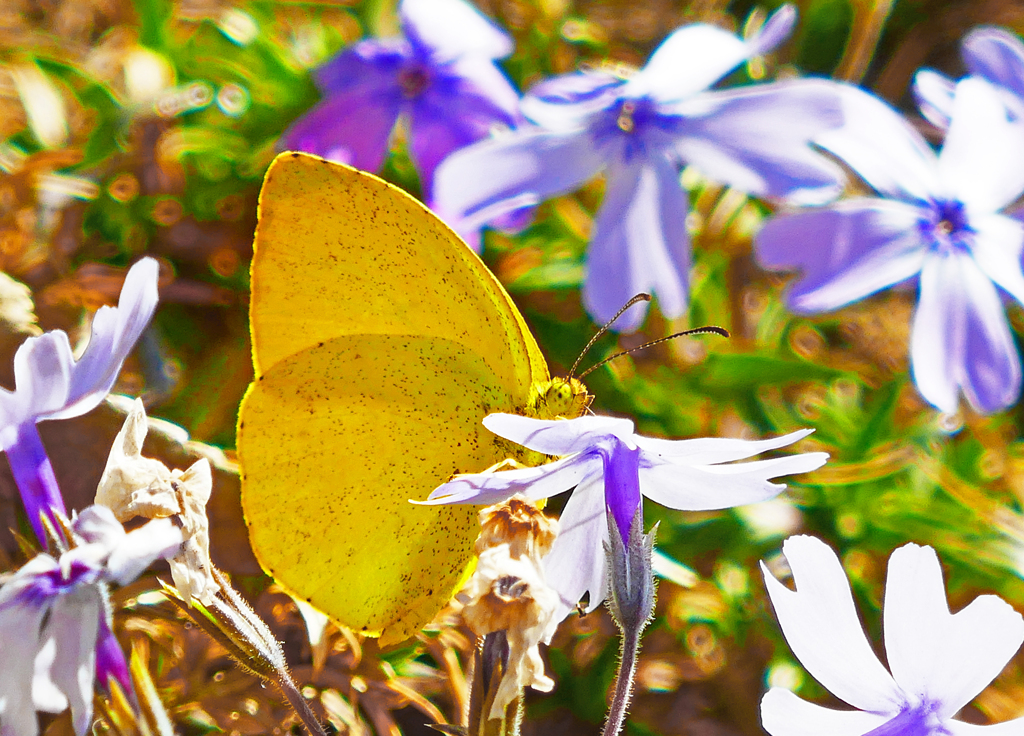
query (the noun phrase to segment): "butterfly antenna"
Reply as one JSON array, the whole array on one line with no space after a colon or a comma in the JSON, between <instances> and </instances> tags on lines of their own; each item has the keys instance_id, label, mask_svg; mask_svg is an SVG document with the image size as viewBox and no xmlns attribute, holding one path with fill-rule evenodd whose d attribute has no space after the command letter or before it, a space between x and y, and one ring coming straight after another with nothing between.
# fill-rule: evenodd
<instances>
[{"instance_id":1,"label":"butterfly antenna","mask_svg":"<svg viewBox=\"0 0 1024 736\"><path fill-rule=\"evenodd\" d=\"M596 369L615 359L659 344L682 336L688 336L712 333L728 338L730 334L726 329L716 326L705 326L694 328L683 331L645 343L636 347L620 352L608 357L583 372L579 377L581 379Z\"/></svg>"},{"instance_id":2,"label":"butterfly antenna","mask_svg":"<svg viewBox=\"0 0 1024 736\"><path fill-rule=\"evenodd\" d=\"M584 348L569 371L568 378L572 378L581 361L599 338L603 336L625 311L635 304L641 301L650 302L652 298L650 294L644 293L639 293L633 297L623 306L618 311L610 320L606 322L594 336L590 340ZM586 372L589 373L592 368Z\"/></svg>"}]
</instances>

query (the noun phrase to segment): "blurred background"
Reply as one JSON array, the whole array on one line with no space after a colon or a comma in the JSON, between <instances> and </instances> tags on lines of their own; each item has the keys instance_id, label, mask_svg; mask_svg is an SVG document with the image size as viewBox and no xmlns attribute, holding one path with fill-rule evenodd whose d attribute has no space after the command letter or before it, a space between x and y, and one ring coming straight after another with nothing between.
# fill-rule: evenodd
<instances>
[{"instance_id":1,"label":"blurred background","mask_svg":"<svg viewBox=\"0 0 1024 736\"><path fill-rule=\"evenodd\" d=\"M293 603L262 574L247 546L232 452L237 406L252 375L247 323L248 271L260 181L289 125L320 99L310 73L354 40L398 32L394 2L221 2L217 0L0 0L0 384L13 388L12 354L25 337L58 327L80 341L97 306L115 302L128 266L145 253L161 260L160 308L121 376L117 392L144 397L150 415L170 422L156 428L146 449L179 468L202 454L217 467L210 513L213 556L284 641L296 678L319 714L342 734L429 734L424 722L457 722L466 697L465 672L472 638L446 614L417 639L389 652L333 625L312 638ZM751 438L813 426L817 431L800 449L826 449L833 461L774 502L723 512L688 513L646 508L664 555L656 621L646 633L629 734L759 735L758 701L769 682L827 704L833 701L791 658L768 606L756 561L777 565L781 539L798 531L820 535L840 551L873 640L879 641L879 613L886 558L907 540L937 547L954 609L989 591L1024 610L1024 448L1019 407L993 417L939 414L920 398L906 374L913 290L888 291L838 312L811 319L790 315L780 299L787 277L759 270L749 240L771 208L685 169L681 176L691 198L695 258L690 317L670 323L653 310L639 334L602 337L591 360L692 325L717 324L731 330L732 339L683 338L614 362L587 378L599 411L631 416L644 434L672 437L715 435ZM800 0L797 32L779 50L736 71L724 85L799 75L829 76L862 84L907 112L928 138L940 139L913 111L907 86L923 65L960 76L959 39L973 27L989 23L1024 32L1024 4L1007 0ZM778 7L778 3L652 0L484 0L479 7L516 38L516 51L500 64L521 92L545 77L608 61L640 67L663 37L683 23L709 22L738 32ZM281 733L296 725L276 694L233 665L222 650L163 601L150 577L116 593L118 635L147 667L179 733ZM542 204L532 225L516 236L487 232L482 256L524 311L556 374L564 372L596 330L579 303L585 251L604 183L598 179L577 192ZM524 734L598 734L617 661L615 628L603 610L566 620L546 654L556 690L529 696ZM88 505L124 411L115 401L82 418L40 426L70 508ZM1024 715L1024 658L1019 656L962 716L980 724ZM13 531L28 529L5 462L0 473L0 569L13 569L26 559ZM421 190L399 127L381 175L417 195ZM1010 305L1008 315L1017 335L1024 334L1024 313ZM49 733L71 733L67 716L51 721ZM129 729L107 711L101 730Z\"/></svg>"}]
</instances>

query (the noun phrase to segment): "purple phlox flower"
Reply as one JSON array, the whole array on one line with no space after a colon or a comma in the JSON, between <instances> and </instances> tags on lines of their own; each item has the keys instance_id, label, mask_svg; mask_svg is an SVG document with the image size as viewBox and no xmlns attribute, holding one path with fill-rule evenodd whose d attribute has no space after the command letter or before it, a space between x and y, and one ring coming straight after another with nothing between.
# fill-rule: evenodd
<instances>
[{"instance_id":1,"label":"purple phlox flower","mask_svg":"<svg viewBox=\"0 0 1024 736\"><path fill-rule=\"evenodd\" d=\"M519 121L518 94L494 61L511 54L514 41L464 0L402 0L399 11L403 37L363 40L346 49L316 72L315 79L325 98L285 132L284 143L288 148L310 152L369 171L379 170L385 158L391 133L400 115L407 115L409 131L409 152L420 174L424 192L430 204L435 167L451 152L483 138L495 130L514 126Z\"/></svg>"},{"instance_id":2,"label":"purple phlox flower","mask_svg":"<svg viewBox=\"0 0 1024 736\"><path fill-rule=\"evenodd\" d=\"M95 408L110 392L124 361L152 316L158 299L158 262L151 258L143 258L129 269L117 307L101 307L94 315L90 339L84 351L76 361L66 333L57 330L27 339L19 348L14 357L15 391L0 390L0 447L6 454L23 500L30 523L41 542L46 540L40 513L52 509L67 514L36 425L40 421L79 416Z\"/></svg>"},{"instance_id":3,"label":"purple phlox flower","mask_svg":"<svg viewBox=\"0 0 1024 736\"><path fill-rule=\"evenodd\" d=\"M664 315L674 318L686 312L691 254L686 224L688 202L679 180L681 164L693 164L712 178L760 196L788 197L797 202L821 203L839 194L842 172L806 145L817 133L840 124L839 103L832 83L821 80L800 80L711 92L705 90L740 64L775 47L789 34L795 21L795 9L787 4L769 18L759 33L746 40L711 25L696 24L677 29L656 50L645 67L628 79L601 71L584 71L554 78L538 84L524 98L521 109L532 124L453 153L438 169L434 194L440 210L471 229L493 221L496 216L574 190L603 171L607 185L589 249L583 299L590 316L602 324L637 292L655 292ZM629 331L640 326L646 310L635 308L618 320L614 329Z\"/></svg>"},{"instance_id":4,"label":"purple phlox flower","mask_svg":"<svg viewBox=\"0 0 1024 736\"><path fill-rule=\"evenodd\" d=\"M642 496L669 508L687 510L721 509L772 498L786 487L769 481L772 477L812 471L826 462L826 453L808 453L745 463L725 464L792 444L811 432L803 430L770 440L756 441L716 438L671 441L637 436L630 420L591 415L571 420L542 420L507 414L491 414L484 419L484 426L495 434L542 453L565 457L541 466L489 473L461 475L434 490L426 503L494 504L518 493L533 501L575 488L560 517L558 538L544 561L545 578L561 597L560 621L590 591L589 611L601 603L606 593L606 558L603 547L609 540L609 516L626 549L630 548L629 532L640 509Z\"/></svg>"},{"instance_id":5,"label":"purple phlox flower","mask_svg":"<svg viewBox=\"0 0 1024 736\"><path fill-rule=\"evenodd\" d=\"M837 711L802 700L787 689L774 687L761 699L762 726L773 736L808 736L813 733L834 736L969 736L1024 733L1024 718L986 727L957 721L952 717L999 674L1024 640L1024 618L997 596L983 594L955 615L949 612L939 560L931 547L908 544L894 551L889 560L883 610L883 632L889 670L879 661L861 627L849 585L837 555L823 541L806 535L788 538L782 547L796 586L795 592L782 584L762 564L767 590L787 642L807 671L830 692L858 710Z\"/></svg>"},{"instance_id":6,"label":"purple phlox flower","mask_svg":"<svg viewBox=\"0 0 1024 736\"><path fill-rule=\"evenodd\" d=\"M983 79L997 88L1011 118L1020 121L1024 120L1024 43L1013 33L999 27L980 27L971 31L962 42L962 56L970 75ZM947 129L951 120L955 82L934 70L924 69L916 73L913 85L913 92L923 115L938 128Z\"/></svg>"},{"instance_id":7,"label":"purple phlox flower","mask_svg":"<svg viewBox=\"0 0 1024 736\"><path fill-rule=\"evenodd\" d=\"M913 377L923 398L945 412L955 412L960 390L974 409L985 414L1003 409L1015 403L1021 391L1021 364L1004 312L1000 290L1024 304L1024 277L1020 260L1024 238L1024 225L999 212L1024 192L1024 138L1019 127L1008 118L997 92L985 81L970 76L957 84L948 135L938 156L897 112L874 96L852 87L844 88L845 127L821 135L816 141L855 170L881 196L852 198L826 208L781 215L770 220L755 238L759 262L771 269L801 268L803 275L788 292L788 304L794 311L806 314L834 310L883 289L916 277L919 285L919 300L914 318L910 350Z\"/></svg>"},{"instance_id":8,"label":"purple phlox flower","mask_svg":"<svg viewBox=\"0 0 1024 736\"><path fill-rule=\"evenodd\" d=\"M97 665L97 644L104 630L110 631L105 600L107 583L128 584L157 558L175 554L182 543L181 531L168 519L155 520L127 534L108 508L94 505L83 510L71 525L77 545L56 558L44 553L36 556L9 578L0 590L0 641L4 642L0 662L0 732L6 736L35 736L38 732L36 710L58 713L70 707L75 731L81 736L88 732L92 721L93 680Z\"/></svg>"}]
</instances>

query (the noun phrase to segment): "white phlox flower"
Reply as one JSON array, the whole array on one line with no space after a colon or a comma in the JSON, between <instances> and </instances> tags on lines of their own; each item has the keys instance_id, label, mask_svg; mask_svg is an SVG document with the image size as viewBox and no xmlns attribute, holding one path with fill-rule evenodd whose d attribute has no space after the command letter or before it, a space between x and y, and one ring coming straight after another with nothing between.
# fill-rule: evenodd
<instances>
[{"instance_id":1,"label":"white phlox flower","mask_svg":"<svg viewBox=\"0 0 1024 736\"><path fill-rule=\"evenodd\" d=\"M72 526L77 545L58 557L40 553L11 576L0 589L0 733L4 736L34 736L38 735L37 710L59 713L70 706L75 733L84 736L91 726L97 640L106 611L104 587L108 583L127 584L136 578L154 559L174 554L182 544L181 532L168 520L153 521L127 534L107 507L89 506L78 515Z\"/></svg>"},{"instance_id":2,"label":"white phlox flower","mask_svg":"<svg viewBox=\"0 0 1024 736\"><path fill-rule=\"evenodd\" d=\"M857 710L835 710L804 701L785 688L772 688L761 701L762 726L773 736L992 736L1024 733L1024 718L989 726L969 724L952 717L997 676L1024 641L1024 618L1001 598L983 594L954 615L948 609L939 561L933 548L909 543L890 555L883 607L883 630L888 670L874 653L859 621L848 581L837 556L823 541L806 535L787 538L782 549L794 577L795 592L782 584L762 565L767 589L785 637L797 658L820 684Z\"/></svg>"}]
</instances>

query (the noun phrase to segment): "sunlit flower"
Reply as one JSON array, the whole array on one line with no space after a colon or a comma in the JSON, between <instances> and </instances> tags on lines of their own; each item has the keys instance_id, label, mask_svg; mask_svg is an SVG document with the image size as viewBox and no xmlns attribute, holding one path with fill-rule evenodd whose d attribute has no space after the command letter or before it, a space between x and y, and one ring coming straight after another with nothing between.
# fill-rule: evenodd
<instances>
[{"instance_id":1,"label":"sunlit flower","mask_svg":"<svg viewBox=\"0 0 1024 736\"><path fill-rule=\"evenodd\" d=\"M983 595L955 615L950 613L946 600L940 564L933 548L909 544L894 551L890 557L883 609L883 629L888 670L879 660L862 630L849 585L837 555L823 542L810 536L790 537L782 546L796 585L795 592L782 585L762 563L767 590L788 643L800 662L826 689L858 710L832 710L800 699L787 689L774 687L761 700L762 726L773 736L809 736L814 733L835 736L922 736L1024 733L1024 718L988 727L956 721L953 716L996 677L1024 641L1024 618L997 596Z\"/></svg>"},{"instance_id":2,"label":"sunlit flower","mask_svg":"<svg viewBox=\"0 0 1024 736\"><path fill-rule=\"evenodd\" d=\"M3 654L0 658L0 731L6 736L33 736L39 732L35 711L60 712L70 707L75 731L81 736L88 732L92 721L93 685L97 661L97 642L103 629L109 630L104 586L108 583L126 584L136 578L155 558L175 553L182 542L181 533L169 520L157 520L127 534L106 507L92 505L80 513L72 525L76 546L55 558L47 554L39 554L15 573L0 589L0 639L3 643Z\"/></svg>"},{"instance_id":3,"label":"sunlit flower","mask_svg":"<svg viewBox=\"0 0 1024 736\"><path fill-rule=\"evenodd\" d=\"M788 292L788 304L794 311L806 314L837 309L895 284L914 279L920 288L910 347L913 377L923 397L945 412L956 412L960 390L974 409L984 413L1002 410L1017 401L1021 390L1021 364L1003 308L1000 290L1024 304L1024 280L1020 260L1024 237L1024 225L999 212L1024 192L1024 136L1007 115L999 93L983 80L969 76L956 86L950 127L942 150L937 156L920 135L896 111L877 98L852 87L844 88L844 128L820 135L815 142L843 160L882 196L874 198L857 197L826 208L778 216L769 221L755 238L758 256L764 266L775 269L799 268L804 273Z\"/></svg>"},{"instance_id":4,"label":"sunlit flower","mask_svg":"<svg viewBox=\"0 0 1024 736\"><path fill-rule=\"evenodd\" d=\"M310 152L369 171L379 170L385 158L391 133L400 115L408 117L409 149L429 203L435 168L451 152L487 136L491 131L515 125L518 119L518 94L494 62L512 53L513 40L463 0L401 0L399 12L403 37L364 40L346 49L316 72L315 80L326 98L292 126L283 139L288 148Z\"/></svg>"},{"instance_id":5,"label":"sunlit flower","mask_svg":"<svg viewBox=\"0 0 1024 736\"><path fill-rule=\"evenodd\" d=\"M806 145L809 138L841 122L833 84L820 80L802 80L713 92L705 90L748 59L773 49L788 35L796 18L793 6L783 6L754 37L744 40L713 26L698 23L677 30L663 42L643 69L627 79L602 71L586 71L558 77L535 86L523 100L522 111L533 124L457 152L438 168L435 196L439 210L471 230L504 213L573 190L603 171L607 180L605 199L596 217L583 296L588 311L599 323L606 321L636 293L654 291L664 315L675 318L687 311L690 249L686 223L688 202L679 180L681 164L693 164L711 178L760 196L785 197L804 203L824 203L839 193L840 171ZM645 311L637 308L616 321L616 329L633 330L641 324Z\"/></svg>"},{"instance_id":6,"label":"sunlit flower","mask_svg":"<svg viewBox=\"0 0 1024 736\"><path fill-rule=\"evenodd\" d=\"M14 357L15 391L0 390L0 447L6 454L34 531L41 541L46 540L40 514L52 509L66 515L65 507L36 426L39 421L77 417L93 409L105 398L113 386L124 361L153 314L157 301L158 263L152 258L143 258L127 274L117 307L102 307L95 313L88 345L76 361L66 333L56 330L25 340Z\"/></svg>"},{"instance_id":7,"label":"sunlit flower","mask_svg":"<svg viewBox=\"0 0 1024 736\"><path fill-rule=\"evenodd\" d=\"M812 471L826 462L826 453L808 453L738 464L725 464L794 443L811 432L804 430L769 440L757 441L717 438L672 441L638 436L630 420L588 415L574 420L542 420L507 414L492 414L484 419L484 426L495 434L542 453L565 457L545 465L490 473L461 475L434 490L427 503L494 504L518 493L533 501L576 487L560 516L558 537L544 561L546 581L561 595L561 607L557 620L561 620L589 592L588 610L593 610L605 598L607 564L604 546L609 543L610 518L621 539L620 548L631 549L641 541L629 535L641 506L641 495L669 508L687 510L721 509L775 497L786 486L769 482L769 478Z\"/></svg>"}]
</instances>

